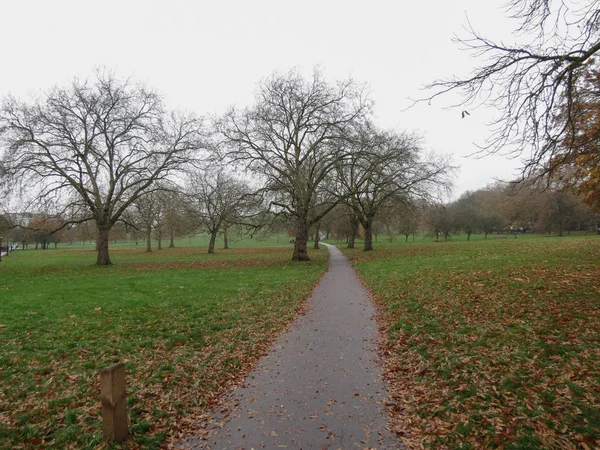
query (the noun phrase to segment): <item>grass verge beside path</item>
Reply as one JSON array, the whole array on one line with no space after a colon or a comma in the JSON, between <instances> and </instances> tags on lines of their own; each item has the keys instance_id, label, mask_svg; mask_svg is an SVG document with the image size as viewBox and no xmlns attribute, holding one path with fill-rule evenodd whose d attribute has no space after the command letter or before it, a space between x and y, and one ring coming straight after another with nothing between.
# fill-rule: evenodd
<instances>
[{"instance_id":1,"label":"grass verge beside path","mask_svg":"<svg viewBox=\"0 0 600 450\"><path fill-rule=\"evenodd\" d=\"M386 372L394 401L393 428L413 448L483 448L526 449L543 448L580 449L600 448L600 259L600 237L566 237L562 238L499 240L471 242L380 244L375 251L345 250L376 299L387 336L385 351L387 355Z\"/></svg>"},{"instance_id":2,"label":"grass verge beside path","mask_svg":"<svg viewBox=\"0 0 600 450\"><path fill-rule=\"evenodd\" d=\"M275 336L292 320L325 270L328 257L327 251L313 251L309 263L291 263L289 248L233 249L213 255L199 254L198 249L182 248L144 254L141 249L111 249L114 266L100 267L94 265L94 251L66 250L12 252L0 269L0 448L96 448L102 441L99 370L119 360L126 362L131 437L123 448L158 448L167 439L189 431L197 417L250 368Z\"/></svg>"}]
</instances>

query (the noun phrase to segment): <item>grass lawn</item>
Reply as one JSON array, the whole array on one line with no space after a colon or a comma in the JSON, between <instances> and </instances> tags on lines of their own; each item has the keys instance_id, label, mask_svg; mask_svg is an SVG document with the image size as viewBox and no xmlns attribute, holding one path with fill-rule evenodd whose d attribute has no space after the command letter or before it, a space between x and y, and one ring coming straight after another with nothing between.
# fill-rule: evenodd
<instances>
[{"instance_id":1,"label":"grass lawn","mask_svg":"<svg viewBox=\"0 0 600 450\"><path fill-rule=\"evenodd\" d=\"M290 255L292 247L290 244L291 237L284 233L274 235L264 236L259 234L253 237L245 236L240 236L234 233L229 236L229 248L269 247L284 246L290 248ZM207 252L210 236L205 233L200 233L175 239L174 244L177 248L184 247L196 247ZM146 243L144 239L138 239L136 247L135 240L131 238L125 241L121 240L110 241L111 249L119 249L123 248L136 249L140 251L144 251L146 247ZM57 248L64 249L94 249L95 242L85 241L75 241L69 244L67 243L59 243ZM215 251L218 252L222 250L224 244L222 235L218 235L215 244ZM158 244L157 239L153 238L151 243L152 251L157 250ZM170 240L163 238L161 244L164 249L169 247ZM30 244L29 249L35 248L35 244ZM50 244L50 248L54 249L54 244Z\"/></svg>"},{"instance_id":2,"label":"grass lawn","mask_svg":"<svg viewBox=\"0 0 600 450\"><path fill-rule=\"evenodd\" d=\"M141 244L137 247L117 246L110 251L114 266L96 267L93 247L13 252L0 263L0 448L95 448L102 443L99 370L117 361L125 361L128 375L128 397L131 437L124 448L155 448L193 427L193 420L246 373L276 335L291 321L325 270L328 255L325 250L311 251L311 263L291 263L291 246L218 249L216 255L208 255L199 247L166 249L147 254Z\"/></svg>"},{"instance_id":3,"label":"grass lawn","mask_svg":"<svg viewBox=\"0 0 600 450\"><path fill-rule=\"evenodd\" d=\"M378 243L374 252L362 252L360 248L345 251L374 295L387 336L384 349L387 354L386 371L393 398L392 428L402 436L410 447L441 448L488 448L521 449L545 448L588 449L600 447L600 236L497 239L486 240L440 242Z\"/></svg>"}]
</instances>

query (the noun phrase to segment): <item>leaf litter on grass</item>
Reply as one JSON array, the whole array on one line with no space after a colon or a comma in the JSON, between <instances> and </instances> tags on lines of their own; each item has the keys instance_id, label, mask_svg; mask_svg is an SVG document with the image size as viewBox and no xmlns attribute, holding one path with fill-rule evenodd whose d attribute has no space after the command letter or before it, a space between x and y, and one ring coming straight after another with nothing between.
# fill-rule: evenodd
<instances>
[{"instance_id":1,"label":"leaf litter on grass","mask_svg":"<svg viewBox=\"0 0 600 450\"><path fill-rule=\"evenodd\" d=\"M594 238L562 240L529 241L493 243L443 244L424 253L404 251L403 246L372 253L347 252L376 299L381 326L387 338L382 350L386 358L386 374L391 393L392 427L410 448L600 448L600 302L598 294L600 271L596 256L600 249L600 240Z\"/></svg>"},{"instance_id":2,"label":"leaf litter on grass","mask_svg":"<svg viewBox=\"0 0 600 450\"><path fill-rule=\"evenodd\" d=\"M0 320L7 327L0 330L0 448L103 448L112 446L102 441L99 377L100 369L118 360L126 363L131 436L121 448L157 448L194 430L208 407L217 403L221 395L241 380L272 341L301 310L304 301L326 268L326 255L315 255L315 261L308 264L291 264L288 252L258 249L248 252L236 250L227 256L228 262L199 267L193 265L185 270L163 267L149 272L136 270L134 262L108 268L91 268L73 276L68 268L77 261L77 255L68 255L62 269L58 255L48 253L56 259L51 277L40 283L42 261L22 262L13 275L16 281L0 309ZM141 265L148 259L135 255ZM65 295L65 286L69 286L69 294Z\"/></svg>"}]
</instances>

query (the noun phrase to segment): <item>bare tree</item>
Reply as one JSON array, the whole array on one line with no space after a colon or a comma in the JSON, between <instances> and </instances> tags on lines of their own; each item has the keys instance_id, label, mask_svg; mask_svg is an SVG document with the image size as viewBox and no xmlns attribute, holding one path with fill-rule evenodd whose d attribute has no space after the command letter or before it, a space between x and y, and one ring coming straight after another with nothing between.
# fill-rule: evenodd
<instances>
[{"instance_id":1,"label":"bare tree","mask_svg":"<svg viewBox=\"0 0 600 450\"><path fill-rule=\"evenodd\" d=\"M495 230L502 228L505 224L505 222L500 213L501 205L506 196L505 193L505 188L499 184L489 186L485 189L479 190L474 193L477 203L478 214L480 221L480 226L481 230L484 234L484 239L487 239L488 235Z\"/></svg>"},{"instance_id":2,"label":"bare tree","mask_svg":"<svg viewBox=\"0 0 600 450\"><path fill-rule=\"evenodd\" d=\"M413 235L413 242L415 239L415 235L418 231L422 212L419 204L420 202L413 202L415 203L408 204L400 203L395 209L397 219L395 221L400 233L405 236L405 242L408 242L409 236Z\"/></svg>"},{"instance_id":3,"label":"bare tree","mask_svg":"<svg viewBox=\"0 0 600 450\"><path fill-rule=\"evenodd\" d=\"M580 224L589 222L591 217L590 211L577 195L567 188L553 190L551 189L546 189L541 193L539 206L540 211L536 225L538 229L550 232L555 231L558 236L563 236L565 231L569 232L573 229L579 228Z\"/></svg>"},{"instance_id":4,"label":"bare tree","mask_svg":"<svg viewBox=\"0 0 600 450\"><path fill-rule=\"evenodd\" d=\"M455 225L467 234L467 241L469 241L472 234L480 230L481 228L480 210L475 193L470 191L465 191L458 200L449 205L450 208L453 212L456 219Z\"/></svg>"},{"instance_id":5,"label":"bare tree","mask_svg":"<svg viewBox=\"0 0 600 450\"><path fill-rule=\"evenodd\" d=\"M573 177L573 169L565 166L551 177L536 175L510 188L503 209L512 226L523 226L522 223L532 227L539 231L551 232L556 231L560 237L565 231L576 229L589 222L592 216L588 207L584 204L582 195L576 195L570 188L570 181Z\"/></svg>"},{"instance_id":6,"label":"bare tree","mask_svg":"<svg viewBox=\"0 0 600 450\"><path fill-rule=\"evenodd\" d=\"M160 194L165 191L153 190L137 198L132 206L135 212L132 219L133 223L137 224L137 228L144 232L146 243L146 252L152 252L152 232L158 229L165 213L164 205ZM160 235L159 238L159 251L160 249Z\"/></svg>"},{"instance_id":7,"label":"bare tree","mask_svg":"<svg viewBox=\"0 0 600 450\"><path fill-rule=\"evenodd\" d=\"M373 250L373 228L374 220L382 209L396 201L408 203L417 198L431 198L441 191L448 189L450 184L447 177L452 169L445 158L437 157L423 157L418 137L407 133L385 132L369 127L360 130L360 136L355 139L354 144L360 148L351 155L351 161L341 166L339 172L340 181L349 194L346 202L354 211L364 230L364 251Z\"/></svg>"},{"instance_id":8,"label":"bare tree","mask_svg":"<svg viewBox=\"0 0 600 450\"><path fill-rule=\"evenodd\" d=\"M161 191L161 200L164 210L163 219L161 222L161 229L167 233L169 240L169 248L175 248L175 238L185 235L193 229L192 222L187 214L185 204L185 196L182 192L171 190Z\"/></svg>"},{"instance_id":9,"label":"bare tree","mask_svg":"<svg viewBox=\"0 0 600 450\"><path fill-rule=\"evenodd\" d=\"M258 205L257 198L247 185L222 170L217 170L212 172L198 171L192 174L188 183L187 196L189 200L188 207L189 214L196 220L197 226L205 229L210 235L208 253L214 253L216 237L221 230L225 232L229 226L250 218L258 213Z\"/></svg>"},{"instance_id":10,"label":"bare tree","mask_svg":"<svg viewBox=\"0 0 600 450\"><path fill-rule=\"evenodd\" d=\"M552 171L561 163L569 160L570 147L560 144L573 129L575 121L571 119L573 111L573 95L578 77L584 66L600 49L600 0L577 0L510 0L506 6L510 17L520 21L520 25L514 34L520 40L512 45L492 41L479 33L469 24L469 38L457 40L459 44L483 62L467 76L436 81L427 87L430 93L424 100L430 101L451 91L457 91L463 96L458 105L463 109L463 118L467 108L487 104L499 109L501 113L494 122L492 132L481 149L484 154L509 151L524 156L523 177L530 176L543 167L545 171ZM556 122L555 117L559 110L563 113L563 120Z\"/></svg>"},{"instance_id":11,"label":"bare tree","mask_svg":"<svg viewBox=\"0 0 600 450\"><path fill-rule=\"evenodd\" d=\"M227 157L234 162L242 165L265 182L265 188L275 198L270 205L275 209L289 214L295 221L295 238L293 260L309 260L307 249L309 228L323 217L335 206L334 202L323 207L318 201L316 193L326 178L347 155L346 138L355 123L362 120L370 113L371 103L366 99L362 88L350 80L333 84L328 84L317 70L311 80L306 80L294 70L286 74L275 74L259 84L255 106L241 111L232 110L216 125L228 146Z\"/></svg>"},{"instance_id":12,"label":"bare tree","mask_svg":"<svg viewBox=\"0 0 600 450\"><path fill-rule=\"evenodd\" d=\"M190 160L201 145L201 120L191 116L164 112L160 96L146 87L128 80L119 80L109 73L98 71L93 81L75 81L67 87L55 87L28 104L11 97L5 98L0 113L0 134L5 147L0 161L6 176L1 181L11 184L15 192L19 186L22 193L31 197L30 209L54 209L65 217L75 217L69 223L93 220L96 225L98 237L97 265L111 264L108 248L110 230L126 209L142 195L154 190L157 182L168 178Z\"/></svg>"},{"instance_id":13,"label":"bare tree","mask_svg":"<svg viewBox=\"0 0 600 450\"><path fill-rule=\"evenodd\" d=\"M347 205L343 218L344 220L342 228L346 233L347 239L347 248L351 249L355 248L355 242L357 237L359 237L360 217L357 209Z\"/></svg>"},{"instance_id":14,"label":"bare tree","mask_svg":"<svg viewBox=\"0 0 600 450\"><path fill-rule=\"evenodd\" d=\"M440 241L440 236L443 236L446 241L455 227L455 218L447 206L441 203L433 203L427 206L424 219L428 228L435 237L436 242Z\"/></svg>"}]
</instances>

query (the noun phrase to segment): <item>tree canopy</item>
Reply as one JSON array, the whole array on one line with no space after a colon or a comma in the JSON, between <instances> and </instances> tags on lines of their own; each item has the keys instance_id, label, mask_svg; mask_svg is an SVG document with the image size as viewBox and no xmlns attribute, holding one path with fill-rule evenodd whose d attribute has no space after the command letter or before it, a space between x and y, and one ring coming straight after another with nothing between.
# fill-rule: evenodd
<instances>
[{"instance_id":1,"label":"tree canopy","mask_svg":"<svg viewBox=\"0 0 600 450\"><path fill-rule=\"evenodd\" d=\"M113 74L98 70L93 80L74 80L69 86L58 86L27 102L9 96L5 98L0 109L0 122L2 182L21 194L21 204L25 209L41 210L69 218L62 226L94 220L98 235L98 265L110 264L108 249L108 233L125 211L140 196L153 190L160 180L168 181L173 174L193 158L202 145L202 121L193 116L166 111L158 94L142 84L116 78Z\"/></svg>"},{"instance_id":2,"label":"tree canopy","mask_svg":"<svg viewBox=\"0 0 600 450\"><path fill-rule=\"evenodd\" d=\"M373 250L372 237L374 220L386 206L398 207L399 203L409 204L418 199L431 199L450 186L449 176L452 169L445 158L424 155L419 138L413 134L379 130L373 126L361 127L357 137L350 144L358 147L357 151L349 155L348 163L340 165L338 172L339 182L347 193L345 201L354 213L354 217L364 228L364 251Z\"/></svg>"},{"instance_id":3,"label":"tree canopy","mask_svg":"<svg viewBox=\"0 0 600 450\"><path fill-rule=\"evenodd\" d=\"M264 189L273 196L272 206L292 216L297 224L293 260L308 260L307 245L309 227L317 222L335 206L335 201L324 208L317 200L317 194L330 173L347 157L349 150L346 144L354 126L365 119L371 112L372 105L366 96L363 87L350 80L343 81L333 84L327 82L319 71L314 72L312 79L306 79L295 70L285 74L276 73L259 84L254 106L241 110L232 110L216 125L224 140L224 153L227 159L244 167L264 182Z\"/></svg>"},{"instance_id":4,"label":"tree canopy","mask_svg":"<svg viewBox=\"0 0 600 450\"><path fill-rule=\"evenodd\" d=\"M517 21L512 43L496 42L479 33L472 24L468 25L469 37L458 39L458 43L481 62L468 76L456 76L434 82L428 86L429 94L421 100L429 101L453 91L460 92L462 99L457 106L463 109L484 104L499 109L499 114L492 126L492 131L480 150L484 153L511 152L522 157L524 178L543 170L552 172L567 150L563 143L573 124L573 104L578 81L585 66L600 51L600 2L596 0L512 0L507 3L508 17ZM565 120L557 121L556 117L560 110Z\"/></svg>"},{"instance_id":5,"label":"tree canopy","mask_svg":"<svg viewBox=\"0 0 600 450\"><path fill-rule=\"evenodd\" d=\"M600 70L595 62L591 62L586 65L575 86L571 103L565 104L557 118L559 122L564 123L567 132L562 142L563 153L556 157L551 163L557 166L568 165L575 168L571 182L584 197L586 203L596 210L600 210L600 152L598 146L600 139Z\"/></svg>"}]
</instances>

